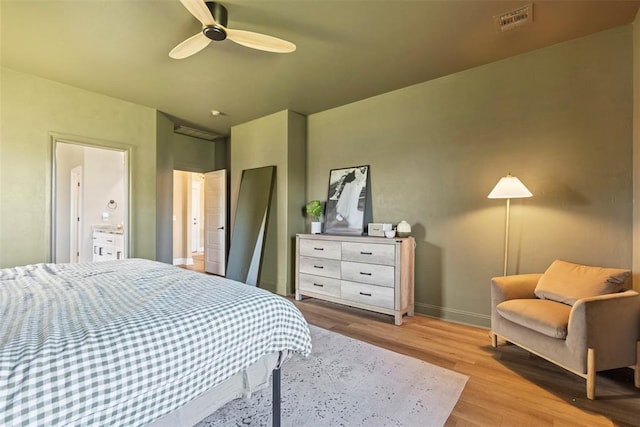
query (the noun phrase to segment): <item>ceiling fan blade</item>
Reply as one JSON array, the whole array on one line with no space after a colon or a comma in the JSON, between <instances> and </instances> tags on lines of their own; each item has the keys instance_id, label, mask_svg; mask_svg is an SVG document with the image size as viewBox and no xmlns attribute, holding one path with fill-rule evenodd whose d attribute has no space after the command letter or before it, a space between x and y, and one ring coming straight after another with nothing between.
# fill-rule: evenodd
<instances>
[{"instance_id":1,"label":"ceiling fan blade","mask_svg":"<svg viewBox=\"0 0 640 427\"><path fill-rule=\"evenodd\" d=\"M255 49L271 52L282 53L289 53L296 50L296 45L290 42L275 37L243 30L235 30L226 28L227 38L241 45Z\"/></svg>"},{"instance_id":2,"label":"ceiling fan blade","mask_svg":"<svg viewBox=\"0 0 640 427\"><path fill-rule=\"evenodd\" d=\"M203 33L199 33L187 39L175 47L169 54L170 57L174 59L182 59L192 55L198 52L206 47L211 41Z\"/></svg>"},{"instance_id":3,"label":"ceiling fan blade","mask_svg":"<svg viewBox=\"0 0 640 427\"><path fill-rule=\"evenodd\" d=\"M201 22L203 26L216 25L216 21L214 19L210 11L203 0L180 0L184 7L197 19Z\"/></svg>"}]
</instances>

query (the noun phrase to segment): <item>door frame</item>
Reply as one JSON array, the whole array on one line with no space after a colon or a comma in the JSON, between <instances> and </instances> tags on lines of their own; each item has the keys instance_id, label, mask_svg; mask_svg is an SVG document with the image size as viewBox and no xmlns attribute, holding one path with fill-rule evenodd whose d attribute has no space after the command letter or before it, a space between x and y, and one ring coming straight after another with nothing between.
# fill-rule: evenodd
<instances>
[{"instance_id":1,"label":"door frame","mask_svg":"<svg viewBox=\"0 0 640 427\"><path fill-rule=\"evenodd\" d=\"M125 197L127 213L123 216L124 238L124 245L125 257L129 257L131 253L131 247L130 236L132 236L132 205L132 172L131 168L133 151L133 147L127 144L55 132L49 132L50 146L51 172L49 177L50 181L50 221L49 225L50 243L50 254L49 259L51 263L56 263L56 228L57 215L56 196L57 185L56 181L57 167L56 154L58 143L75 145L100 149L123 152L124 158L124 188L126 193Z\"/></svg>"},{"instance_id":2,"label":"door frame","mask_svg":"<svg viewBox=\"0 0 640 427\"><path fill-rule=\"evenodd\" d=\"M81 188L82 188L83 170L83 166L76 166L70 170L71 177L70 182L70 239L70 262L75 263L79 262L80 243L82 239L83 210L82 205L83 200Z\"/></svg>"}]
</instances>

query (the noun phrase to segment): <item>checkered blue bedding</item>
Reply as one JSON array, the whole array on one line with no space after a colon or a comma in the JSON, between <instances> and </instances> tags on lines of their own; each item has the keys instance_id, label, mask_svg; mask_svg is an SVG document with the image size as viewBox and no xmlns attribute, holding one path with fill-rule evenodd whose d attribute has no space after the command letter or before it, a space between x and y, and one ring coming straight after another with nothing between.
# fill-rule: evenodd
<instances>
[{"instance_id":1,"label":"checkered blue bedding","mask_svg":"<svg viewBox=\"0 0 640 427\"><path fill-rule=\"evenodd\" d=\"M263 290L214 276L209 276L149 260L131 259L87 264L39 264L0 270L0 426L127 426L144 425L172 411L251 364L265 354L287 350L307 356L312 348L306 320L293 304L286 299Z\"/></svg>"}]
</instances>

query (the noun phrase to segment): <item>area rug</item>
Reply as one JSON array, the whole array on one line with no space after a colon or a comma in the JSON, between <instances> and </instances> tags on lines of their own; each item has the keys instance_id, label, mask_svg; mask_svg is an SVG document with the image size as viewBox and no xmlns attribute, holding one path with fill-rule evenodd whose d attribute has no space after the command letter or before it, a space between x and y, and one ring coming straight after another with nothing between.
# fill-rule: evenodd
<instances>
[{"instance_id":1,"label":"area rug","mask_svg":"<svg viewBox=\"0 0 640 427\"><path fill-rule=\"evenodd\" d=\"M312 355L307 358L295 356L283 366L281 383L282 427L317 426L379 427L385 426L443 426L457 401L467 381L467 376L403 355L384 349L310 325L313 345ZM271 389L268 387L253 394L250 399L238 399L229 403L199 423L196 427L229 426L271 426Z\"/></svg>"}]
</instances>

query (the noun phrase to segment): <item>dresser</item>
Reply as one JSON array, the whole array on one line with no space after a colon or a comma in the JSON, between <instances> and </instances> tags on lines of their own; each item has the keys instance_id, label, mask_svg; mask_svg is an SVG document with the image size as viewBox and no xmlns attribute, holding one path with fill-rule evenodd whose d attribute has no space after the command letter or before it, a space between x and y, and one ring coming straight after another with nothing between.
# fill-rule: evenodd
<instances>
[{"instance_id":1,"label":"dresser","mask_svg":"<svg viewBox=\"0 0 640 427\"><path fill-rule=\"evenodd\" d=\"M124 235L121 233L98 231L94 230L92 236L93 255L92 260L95 262L113 260L119 260L124 258Z\"/></svg>"},{"instance_id":2,"label":"dresser","mask_svg":"<svg viewBox=\"0 0 640 427\"><path fill-rule=\"evenodd\" d=\"M395 325L402 325L402 315L414 316L414 259L415 241L413 237L401 238L389 238L325 235L321 234L297 234L296 239L296 300L301 300L303 296L312 297L394 316Z\"/></svg>"}]
</instances>

